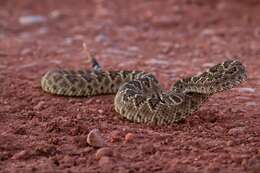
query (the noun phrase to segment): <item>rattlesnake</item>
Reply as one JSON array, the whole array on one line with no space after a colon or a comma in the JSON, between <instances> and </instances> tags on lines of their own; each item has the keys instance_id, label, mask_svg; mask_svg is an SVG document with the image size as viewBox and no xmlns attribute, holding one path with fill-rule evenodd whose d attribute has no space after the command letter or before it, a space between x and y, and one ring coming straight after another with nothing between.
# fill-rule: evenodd
<instances>
[{"instance_id":1,"label":"rattlesnake","mask_svg":"<svg viewBox=\"0 0 260 173\"><path fill-rule=\"evenodd\" d=\"M54 94L68 96L92 96L106 94L116 94L114 102L115 110L123 117L134 122L159 125L176 123L182 121L189 115L198 109L202 103L204 103L212 94L229 89L238 85L247 78L245 68L238 60L227 60L210 68L203 73L193 76L178 80L173 86L171 90L166 92L161 86L153 74L141 71L104 71L92 55L92 65L93 69L89 70L81 70L77 71L65 70L55 70L47 72L41 79L41 86L44 91Z\"/></svg>"}]
</instances>

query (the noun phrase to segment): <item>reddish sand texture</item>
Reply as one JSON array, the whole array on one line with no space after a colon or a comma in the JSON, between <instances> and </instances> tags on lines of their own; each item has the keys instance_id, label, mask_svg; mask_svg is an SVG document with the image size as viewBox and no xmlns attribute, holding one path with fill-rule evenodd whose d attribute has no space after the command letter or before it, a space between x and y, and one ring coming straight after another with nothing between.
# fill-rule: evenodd
<instances>
[{"instance_id":1,"label":"reddish sand texture","mask_svg":"<svg viewBox=\"0 0 260 173\"><path fill-rule=\"evenodd\" d=\"M256 0L217 0L213 1L199 0L79 0L41 0L0 0L0 172L108 172L133 173L137 172L178 173L260 173L260 90L260 2ZM49 70L57 68L76 69L88 69L89 65L85 56L82 52L82 42L86 42L87 46L93 51L104 68L109 70L142 70L154 73L165 88L169 89L177 79L202 71L216 63L235 57L245 64L248 74L248 80L237 88L212 96L209 101L183 123L159 127L133 123L119 117L113 108L113 95L99 96L88 98L74 98L51 95L42 91L40 85L41 76ZM87 144L87 135L93 129L99 129L108 146L100 150Z\"/></svg>"}]
</instances>

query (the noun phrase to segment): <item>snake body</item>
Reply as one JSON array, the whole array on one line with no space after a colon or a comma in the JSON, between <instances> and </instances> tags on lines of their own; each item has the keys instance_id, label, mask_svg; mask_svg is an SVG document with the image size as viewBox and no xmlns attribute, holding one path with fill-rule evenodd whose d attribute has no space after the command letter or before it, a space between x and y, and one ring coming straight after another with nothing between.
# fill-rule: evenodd
<instances>
[{"instance_id":1,"label":"snake body","mask_svg":"<svg viewBox=\"0 0 260 173\"><path fill-rule=\"evenodd\" d=\"M81 71L61 70L55 70L47 72L41 79L41 86L44 91L54 94L68 96L92 96L106 94L116 94L114 101L115 109L119 114L121 116L134 122L159 125L170 124L182 121L188 116L199 108L201 104L205 102L209 97L215 93L229 89L238 85L247 78L245 68L239 61L233 60L228 60L210 68L206 71L200 74L182 79L179 80L175 83L170 91L165 91L152 73L137 71L104 71L100 69L85 70Z\"/></svg>"}]
</instances>

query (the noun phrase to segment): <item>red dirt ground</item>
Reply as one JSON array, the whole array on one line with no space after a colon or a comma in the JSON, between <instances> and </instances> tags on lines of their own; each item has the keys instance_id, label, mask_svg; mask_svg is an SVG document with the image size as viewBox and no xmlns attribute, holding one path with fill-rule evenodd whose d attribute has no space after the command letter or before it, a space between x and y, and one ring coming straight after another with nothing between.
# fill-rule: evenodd
<instances>
[{"instance_id":1,"label":"red dirt ground","mask_svg":"<svg viewBox=\"0 0 260 173\"><path fill-rule=\"evenodd\" d=\"M110 172L131 173L138 172L175 173L199 173L203 172L218 173L260 173L260 118L259 114L260 94L260 5L259 1L218 0L214 1L194 0L165 0L161 1L149 0L114 1L96 0L59 1L49 0L42 1L24 0L1 0L0 5L0 144L0 172ZM191 116L183 123L170 126L158 127L132 123L119 117L113 108L113 96L100 96L89 98L78 98L60 97L44 93L40 87L41 76L48 70L56 68L68 68L77 69L89 67L85 56L82 52L82 42L86 42L89 48L96 53L99 61L107 69L143 70L153 72L167 89L179 78L199 72L214 64L235 56L246 65L249 79L238 88L215 95L196 113ZM98 160L95 156L97 150L86 143L87 133L94 128L99 128L113 153ZM28 15L42 15L45 20L34 23L26 23L22 17ZM131 140L125 141L125 136L131 132Z\"/></svg>"}]
</instances>

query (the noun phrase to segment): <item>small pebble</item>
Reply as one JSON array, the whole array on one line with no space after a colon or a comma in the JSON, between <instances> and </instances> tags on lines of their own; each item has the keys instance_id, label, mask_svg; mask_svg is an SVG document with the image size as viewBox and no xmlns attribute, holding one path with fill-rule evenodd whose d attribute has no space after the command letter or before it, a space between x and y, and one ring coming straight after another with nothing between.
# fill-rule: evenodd
<instances>
[{"instance_id":1,"label":"small pebble","mask_svg":"<svg viewBox=\"0 0 260 173\"><path fill-rule=\"evenodd\" d=\"M125 141L123 142L127 143L132 142L135 137L136 136L132 133L127 133L125 136Z\"/></svg>"},{"instance_id":2,"label":"small pebble","mask_svg":"<svg viewBox=\"0 0 260 173\"><path fill-rule=\"evenodd\" d=\"M253 93L257 90L254 88L238 88L238 91L244 93Z\"/></svg>"},{"instance_id":3,"label":"small pebble","mask_svg":"<svg viewBox=\"0 0 260 173\"><path fill-rule=\"evenodd\" d=\"M56 19L60 17L61 16L61 12L58 10L54 10L50 12L49 17L53 19Z\"/></svg>"},{"instance_id":4,"label":"small pebble","mask_svg":"<svg viewBox=\"0 0 260 173\"><path fill-rule=\"evenodd\" d=\"M117 130L115 130L111 132L110 137L110 142L112 142L112 143L120 141L121 136L121 132Z\"/></svg>"},{"instance_id":5,"label":"small pebble","mask_svg":"<svg viewBox=\"0 0 260 173\"><path fill-rule=\"evenodd\" d=\"M105 113L104 112L104 110L100 109L98 109L97 112L101 114Z\"/></svg>"},{"instance_id":6,"label":"small pebble","mask_svg":"<svg viewBox=\"0 0 260 173\"><path fill-rule=\"evenodd\" d=\"M100 132L99 129L94 129L92 130L91 130L87 137L87 143L92 146L95 147L102 147L106 146L106 144L104 138L102 137Z\"/></svg>"},{"instance_id":7,"label":"small pebble","mask_svg":"<svg viewBox=\"0 0 260 173\"><path fill-rule=\"evenodd\" d=\"M113 150L112 149L108 147L106 147L98 149L95 155L96 159L98 160L103 157L106 156L113 156Z\"/></svg>"},{"instance_id":8,"label":"small pebble","mask_svg":"<svg viewBox=\"0 0 260 173\"><path fill-rule=\"evenodd\" d=\"M43 16L37 15L33 15L29 16L21 16L19 19L19 23L22 25L29 25L38 23L42 23L47 21L47 18Z\"/></svg>"}]
</instances>

